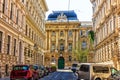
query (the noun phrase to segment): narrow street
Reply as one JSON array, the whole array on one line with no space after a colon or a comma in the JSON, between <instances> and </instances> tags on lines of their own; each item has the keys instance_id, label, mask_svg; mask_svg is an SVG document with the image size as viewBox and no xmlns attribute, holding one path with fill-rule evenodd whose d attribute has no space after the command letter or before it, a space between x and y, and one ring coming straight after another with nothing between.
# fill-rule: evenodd
<instances>
[{"instance_id":1,"label":"narrow street","mask_svg":"<svg viewBox=\"0 0 120 80\"><path fill-rule=\"evenodd\" d=\"M39 80L77 80L77 75L70 70L59 70L53 73L51 73L47 76Z\"/></svg>"},{"instance_id":2,"label":"narrow street","mask_svg":"<svg viewBox=\"0 0 120 80\"><path fill-rule=\"evenodd\" d=\"M77 75L70 70L57 70L56 72L50 73L48 73L50 74L38 80L77 80ZM10 78L8 77L6 78L1 78L0 80L10 80Z\"/></svg>"}]
</instances>

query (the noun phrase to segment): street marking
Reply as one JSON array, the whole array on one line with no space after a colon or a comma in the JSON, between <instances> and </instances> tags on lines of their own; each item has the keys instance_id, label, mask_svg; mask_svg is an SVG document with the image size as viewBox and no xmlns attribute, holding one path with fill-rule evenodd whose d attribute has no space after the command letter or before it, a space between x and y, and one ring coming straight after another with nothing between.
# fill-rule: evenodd
<instances>
[{"instance_id":1,"label":"street marking","mask_svg":"<svg viewBox=\"0 0 120 80\"><path fill-rule=\"evenodd\" d=\"M59 73L54 77L56 78L61 74Z\"/></svg>"}]
</instances>

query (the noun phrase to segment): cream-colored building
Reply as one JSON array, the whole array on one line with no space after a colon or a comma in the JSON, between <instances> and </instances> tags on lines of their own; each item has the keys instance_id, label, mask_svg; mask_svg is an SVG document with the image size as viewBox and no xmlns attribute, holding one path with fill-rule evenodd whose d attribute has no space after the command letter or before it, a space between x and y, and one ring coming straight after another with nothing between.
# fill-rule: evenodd
<instances>
[{"instance_id":1,"label":"cream-colored building","mask_svg":"<svg viewBox=\"0 0 120 80\"><path fill-rule=\"evenodd\" d=\"M25 54L24 52L25 57L24 60L25 64L37 64L41 65L42 64L43 66L44 62L44 53L46 46L45 47L46 41L45 43L46 38L45 27L45 16L46 18L45 14L48 9L46 3L46 1L44 0L26 0L26 18L25 33L24 42L24 46Z\"/></svg>"},{"instance_id":2,"label":"cream-colored building","mask_svg":"<svg viewBox=\"0 0 120 80\"><path fill-rule=\"evenodd\" d=\"M0 74L2 74L2 77L6 75L8 75L11 70L13 65L18 64L28 64L26 63L33 64L43 64L42 56L43 58L43 52L45 48L45 47L43 44L45 43L44 38L45 40L45 20L44 22L45 17L45 13L47 10L47 8L45 0L0 0Z\"/></svg>"},{"instance_id":3,"label":"cream-colored building","mask_svg":"<svg viewBox=\"0 0 120 80\"><path fill-rule=\"evenodd\" d=\"M79 40L83 45L80 45L79 48L89 48L89 42L88 35L88 31L92 29L92 22L80 22L77 17L76 13L72 10L68 11L54 11L48 15L48 17L46 23L46 38L47 36L46 40L47 44L46 43L47 49L45 55L45 64L46 66L57 65L58 63L58 59L62 53L63 58L64 56L65 62L65 66L71 66L72 62L76 61L75 60L74 56L73 55L73 49L75 49L78 44Z\"/></svg>"},{"instance_id":4,"label":"cream-colored building","mask_svg":"<svg viewBox=\"0 0 120 80\"><path fill-rule=\"evenodd\" d=\"M110 64L115 66L118 69L120 69L120 34L119 30L120 26L120 0L90 0L93 5L93 25L96 37L95 38L95 57L94 55L95 62L100 63Z\"/></svg>"}]
</instances>

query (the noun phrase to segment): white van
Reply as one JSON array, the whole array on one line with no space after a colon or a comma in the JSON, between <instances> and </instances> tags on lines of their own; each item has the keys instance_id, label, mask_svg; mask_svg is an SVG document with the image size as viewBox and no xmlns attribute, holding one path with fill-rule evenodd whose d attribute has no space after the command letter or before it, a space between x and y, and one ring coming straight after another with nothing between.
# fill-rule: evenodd
<instances>
[{"instance_id":1,"label":"white van","mask_svg":"<svg viewBox=\"0 0 120 80\"><path fill-rule=\"evenodd\" d=\"M117 71L118 72L117 70L109 65L102 64L90 63L81 63L80 66L78 73L78 80L115 80L120 80L120 79L120 76L118 77L119 76L115 77L114 76ZM119 79L116 79L118 78L119 78Z\"/></svg>"}]
</instances>

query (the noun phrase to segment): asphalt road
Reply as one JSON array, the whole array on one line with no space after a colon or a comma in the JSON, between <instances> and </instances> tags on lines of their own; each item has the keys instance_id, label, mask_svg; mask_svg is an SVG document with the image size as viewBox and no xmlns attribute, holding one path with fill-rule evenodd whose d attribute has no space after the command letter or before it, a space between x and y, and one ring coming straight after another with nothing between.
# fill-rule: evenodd
<instances>
[{"instance_id":1,"label":"asphalt road","mask_svg":"<svg viewBox=\"0 0 120 80\"><path fill-rule=\"evenodd\" d=\"M77 75L70 70L58 70L55 72L51 73L48 75L38 80L77 80ZM10 80L10 78L8 77L6 78L0 78L0 80Z\"/></svg>"},{"instance_id":2,"label":"asphalt road","mask_svg":"<svg viewBox=\"0 0 120 80\"><path fill-rule=\"evenodd\" d=\"M49 76L46 76L43 78L39 80L77 80L77 75L71 71L69 70L61 70L57 71L48 75Z\"/></svg>"}]
</instances>

